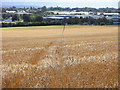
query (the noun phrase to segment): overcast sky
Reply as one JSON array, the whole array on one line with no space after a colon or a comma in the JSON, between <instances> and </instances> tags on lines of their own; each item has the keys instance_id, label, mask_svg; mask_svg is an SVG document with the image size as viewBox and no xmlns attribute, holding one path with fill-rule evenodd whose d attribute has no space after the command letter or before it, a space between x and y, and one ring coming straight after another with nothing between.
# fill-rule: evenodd
<instances>
[{"instance_id":1,"label":"overcast sky","mask_svg":"<svg viewBox=\"0 0 120 90\"><path fill-rule=\"evenodd\" d=\"M54 6L69 7L97 7L95 8L104 7L112 7L117 8L118 7L118 3L120 0L2 0L2 2L40 2L38 3L43 2L41 3L49 7L51 6L49 5Z\"/></svg>"}]
</instances>

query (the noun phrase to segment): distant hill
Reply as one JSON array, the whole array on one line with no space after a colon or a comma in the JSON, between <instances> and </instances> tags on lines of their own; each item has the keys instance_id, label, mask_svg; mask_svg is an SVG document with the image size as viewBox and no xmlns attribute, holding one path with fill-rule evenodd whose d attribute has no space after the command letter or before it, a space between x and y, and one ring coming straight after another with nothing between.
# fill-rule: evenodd
<instances>
[{"instance_id":1,"label":"distant hill","mask_svg":"<svg viewBox=\"0 0 120 90\"><path fill-rule=\"evenodd\" d=\"M49 10L56 11L56 10L63 11L70 11L77 10L78 12L81 11L86 11L101 12L117 12L117 8L111 8L107 7L105 8L101 8L87 7L78 7L74 8L70 7L61 7L57 6L55 2L48 2L50 3L46 2L23 2L25 3L21 2L2 2L2 8L9 8L15 6L17 8L22 8L26 7L26 8L30 7L41 8L42 6L46 6ZM63 5L62 4L64 5L66 3L59 3L59 5ZM68 5L70 4L69 2Z\"/></svg>"}]
</instances>

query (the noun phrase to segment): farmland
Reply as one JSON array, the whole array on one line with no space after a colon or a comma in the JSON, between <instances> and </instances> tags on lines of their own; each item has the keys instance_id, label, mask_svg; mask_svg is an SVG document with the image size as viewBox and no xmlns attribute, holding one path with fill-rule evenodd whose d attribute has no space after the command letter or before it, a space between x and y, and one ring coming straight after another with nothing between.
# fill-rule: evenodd
<instances>
[{"instance_id":1,"label":"farmland","mask_svg":"<svg viewBox=\"0 0 120 90\"><path fill-rule=\"evenodd\" d=\"M62 35L62 32L63 26L46 26L26 27L3 28L2 33L2 87L5 88L114 88L118 87L118 27L116 26L82 26L75 25L71 26L66 26L66 30L64 31L64 35Z\"/></svg>"}]
</instances>

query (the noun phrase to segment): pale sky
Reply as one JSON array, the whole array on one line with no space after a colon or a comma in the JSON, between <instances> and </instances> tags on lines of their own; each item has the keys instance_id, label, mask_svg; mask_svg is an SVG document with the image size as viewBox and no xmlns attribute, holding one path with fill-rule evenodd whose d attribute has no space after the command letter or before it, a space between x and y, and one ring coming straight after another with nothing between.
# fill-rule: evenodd
<instances>
[{"instance_id":1,"label":"pale sky","mask_svg":"<svg viewBox=\"0 0 120 90\"><path fill-rule=\"evenodd\" d=\"M87 7L97 7L95 8L100 7L112 7L117 8L118 7L118 3L120 0L2 0L2 2L37 2L41 3L39 2L45 3L43 2L47 3L45 5L49 4L47 5L50 6L50 3L52 7L53 6L55 5L53 4L52 3L56 3L56 5L66 7L80 7L78 6L84 7L82 6Z\"/></svg>"},{"instance_id":2,"label":"pale sky","mask_svg":"<svg viewBox=\"0 0 120 90\"><path fill-rule=\"evenodd\" d=\"M97 2L95 3L100 2L118 2L120 0L84 0L86 1L82 0L4 0L1 2Z\"/></svg>"}]
</instances>

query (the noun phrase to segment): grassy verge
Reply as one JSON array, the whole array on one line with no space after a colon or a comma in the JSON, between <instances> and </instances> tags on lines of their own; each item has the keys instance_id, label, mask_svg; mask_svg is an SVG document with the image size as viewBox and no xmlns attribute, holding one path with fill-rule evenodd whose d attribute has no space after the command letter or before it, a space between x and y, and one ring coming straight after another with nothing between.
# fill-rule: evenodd
<instances>
[{"instance_id":1,"label":"grassy verge","mask_svg":"<svg viewBox=\"0 0 120 90\"><path fill-rule=\"evenodd\" d=\"M2 30L8 30L13 29L11 30L17 29L15 30L23 29L21 30L28 29L38 29L38 28L42 29L43 27L43 29L52 28L62 28L64 26L62 25L52 25L48 26L32 26L18 27L2 27ZM68 25L65 27L86 27L91 26L92 27L92 25ZM117 25L107 25L107 27L112 26L113 28L113 26L117 27ZM93 26L93 27L97 27L98 26ZM101 25L97 25L99 26ZM102 25L101 27L103 27Z\"/></svg>"}]
</instances>

